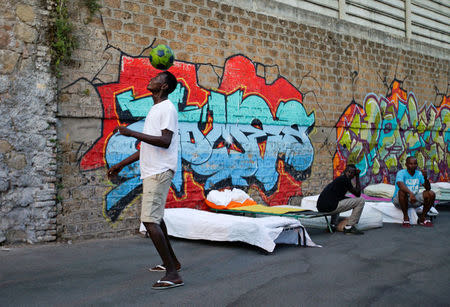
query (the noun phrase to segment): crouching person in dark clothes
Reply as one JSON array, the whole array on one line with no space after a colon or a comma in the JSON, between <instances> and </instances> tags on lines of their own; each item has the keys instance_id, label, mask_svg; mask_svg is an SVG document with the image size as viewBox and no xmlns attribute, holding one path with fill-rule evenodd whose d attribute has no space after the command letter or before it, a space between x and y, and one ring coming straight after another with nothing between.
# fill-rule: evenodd
<instances>
[{"instance_id":1,"label":"crouching person in dark clothes","mask_svg":"<svg viewBox=\"0 0 450 307\"><path fill-rule=\"evenodd\" d=\"M364 233L355 227L355 226L359 221L365 202L363 198L360 197L361 192L359 175L361 171L357 169L354 164L348 164L342 175L338 177L326 186L321 193L318 199L317 208L319 212L328 212L332 215L331 224L332 229L336 230L336 223L340 212L344 212L352 209L352 212L343 230L344 234L355 234L360 235ZM356 198L349 198L345 196L347 192L350 192L356 196ZM354 177L356 185L354 188L351 181Z\"/></svg>"}]
</instances>

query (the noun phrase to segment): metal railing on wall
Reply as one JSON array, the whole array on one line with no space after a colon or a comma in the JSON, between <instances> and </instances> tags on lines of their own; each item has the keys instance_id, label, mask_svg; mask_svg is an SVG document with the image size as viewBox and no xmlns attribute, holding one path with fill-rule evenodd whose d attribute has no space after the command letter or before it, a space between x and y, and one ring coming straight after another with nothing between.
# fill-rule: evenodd
<instances>
[{"instance_id":1,"label":"metal railing on wall","mask_svg":"<svg viewBox=\"0 0 450 307\"><path fill-rule=\"evenodd\" d=\"M435 45L446 48L450 48L450 0L271 0L302 9L361 25L395 35Z\"/></svg>"}]
</instances>

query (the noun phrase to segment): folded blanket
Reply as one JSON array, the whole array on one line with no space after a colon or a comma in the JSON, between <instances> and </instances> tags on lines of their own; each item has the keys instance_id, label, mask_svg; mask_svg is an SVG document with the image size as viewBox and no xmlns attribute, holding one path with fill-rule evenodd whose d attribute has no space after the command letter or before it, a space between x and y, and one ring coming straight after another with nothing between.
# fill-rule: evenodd
<instances>
[{"instance_id":1,"label":"folded blanket","mask_svg":"<svg viewBox=\"0 0 450 307\"><path fill-rule=\"evenodd\" d=\"M448 190L446 191L450 192L450 183L448 182L438 182L430 184L433 186L434 185L438 188L442 189L443 191Z\"/></svg>"},{"instance_id":2,"label":"folded blanket","mask_svg":"<svg viewBox=\"0 0 450 307\"><path fill-rule=\"evenodd\" d=\"M373 184L368 186L363 190L364 194L368 195L369 196L382 198L391 199L393 196L395 190L395 186L390 184L380 183L378 184Z\"/></svg>"},{"instance_id":3,"label":"folded blanket","mask_svg":"<svg viewBox=\"0 0 450 307\"><path fill-rule=\"evenodd\" d=\"M366 187L363 191L364 194L371 197L390 199L392 198L395 190L395 186L391 184L380 183L378 184L373 184ZM435 183L431 183L431 189L435 192L436 196L436 200L445 201L450 200L450 183L444 182L437 182ZM419 192L423 192L425 190L422 186L419 190ZM368 200L372 200L367 198L366 198Z\"/></svg>"},{"instance_id":4,"label":"folded blanket","mask_svg":"<svg viewBox=\"0 0 450 307\"><path fill-rule=\"evenodd\" d=\"M431 190L435 191L436 196L436 200L441 201L449 201L450 199L450 183L444 182L437 182L435 183L431 183ZM419 190L419 192L423 192L425 190L422 186Z\"/></svg>"}]
</instances>

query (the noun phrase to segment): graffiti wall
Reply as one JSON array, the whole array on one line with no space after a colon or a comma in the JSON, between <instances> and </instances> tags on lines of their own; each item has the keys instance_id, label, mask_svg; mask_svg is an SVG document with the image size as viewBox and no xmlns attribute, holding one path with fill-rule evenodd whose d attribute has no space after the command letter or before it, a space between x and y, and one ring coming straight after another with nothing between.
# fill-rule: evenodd
<instances>
[{"instance_id":1,"label":"graffiti wall","mask_svg":"<svg viewBox=\"0 0 450 307\"><path fill-rule=\"evenodd\" d=\"M287 203L290 197L301 194L301 182L309 176L314 156L314 150L308 135L315 122L314 112L307 114L302 102L302 94L287 80L280 76L272 84L266 84L265 79L257 75L255 64L249 59L239 54L226 59L220 86L213 90L201 88L197 81L198 67L193 63L177 61L169 70L177 77L178 87L169 97L178 110L179 120L178 140L179 144L178 167L169 192L167 207L205 208L204 200L209 190L227 188L256 189L264 201L272 205ZM104 115L101 136L82 158L80 168L85 171L114 165L138 150L140 143L135 139L112 133L117 125L126 125L133 130L142 131L145 117L153 104L152 95L146 88L149 80L159 72L149 64L148 58L122 55L119 82L107 84L95 85L102 102ZM112 221L118 220L123 210L143 191L138 161L123 169L109 191L104 195L104 215Z\"/></svg>"},{"instance_id":2,"label":"graffiti wall","mask_svg":"<svg viewBox=\"0 0 450 307\"><path fill-rule=\"evenodd\" d=\"M110 1L87 23L87 9L74 0L68 8L80 46L74 52L72 61L63 65L58 83L57 128L57 175L51 182L57 191L56 236L64 240L107 238L134 234L139 226L141 182L138 162L124 168L113 182L106 177L106 169L139 150L140 143L134 139L115 134L114 129L120 124L140 132L144 120L153 103L152 95L147 89L148 81L159 72L150 65L147 55L152 46L164 43L174 49L176 62L170 70L178 79L177 89L169 96L178 112L179 124L177 139L179 143L178 168L172 182L167 201L167 208L184 207L206 210L205 199L209 191L240 187L259 203L271 205L301 205L302 197L318 194L350 161L363 170L362 183L390 182L408 154L414 154L428 168L431 180L449 180L449 63L447 50L429 45L425 47L333 18L322 19L317 15L289 20L284 13L278 16L250 10L218 1L190 1L172 0L147 2L133 1ZM444 92L437 96L435 87Z\"/></svg>"},{"instance_id":3,"label":"graffiti wall","mask_svg":"<svg viewBox=\"0 0 450 307\"><path fill-rule=\"evenodd\" d=\"M423 103L419 104L413 92L408 92L401 87L402 81L394 80L391 85L389 93L385 96L371 93L366 96L362 105L353 102L345 109L336 126L337 149L333 159L334 175L337 176L342 173L346 163L354 163L361 171L361 182L363 186L373 183L394 183L397 170L403 168L406 158L411 155L416 157L420 168L427 168L430 181L448 181L450 172L450 97L442 94L440 104L436 107L432 104Z\"/></svg>"}]
</instances>

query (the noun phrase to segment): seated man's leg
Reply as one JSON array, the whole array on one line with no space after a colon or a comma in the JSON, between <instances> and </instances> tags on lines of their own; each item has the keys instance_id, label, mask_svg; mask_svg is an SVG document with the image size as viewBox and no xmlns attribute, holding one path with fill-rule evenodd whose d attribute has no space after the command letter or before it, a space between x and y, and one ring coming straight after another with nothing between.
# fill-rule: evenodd
<instances>
[{"instance_id":1,"label":"seated man's leg","mask_svg":"<svg viewBox=\"0 0 450 307\"><path fill-rule=\"evenodd\" d=\"M348 226L353 226L357 224L358 223L364 207L365 201L363 198L359 197L355 198L348 198L340 201L336 210L339 210L339 212L343 212L352 209L352 212L347 223Z\"/></svg>"},{"instance_id":2,"label":"seated man's leg","mask_svg":"<svg viewBox=\"0 0 450 307\"><path fill-rule=\"evenodd\" d=\"M408 222L409 222L408 210L409 204L409 195L401 190L399 190L397 195L396 196L393 201L394 205L402 211L403 215L403 221Z\"/></svg>"},{"instance_id":3,"label":"seated man's leg","mask_svg":"<svg viewBox=\"0 0 450 307\"><path fill-rule=\"evenodd\" d=\"M420 205L424 205L423 206L422 214L419 217L419 222L424 222L425 219L427 214L433 205L435 200L435 193L431 190L427 191L425 191L421 194L417 194L416 198Z\"/></svg>"},{"instance_id":4,"label":"seated man's leg","mask_svg":"<svg viewBox=\"0 0 450 307\"><path fill-rule=\"evenodd\" d=\"M332 226L336 226L338 223L339 217L339 213L336 213L331 215L330 223Z\"/></svg>"}]
</instances>

